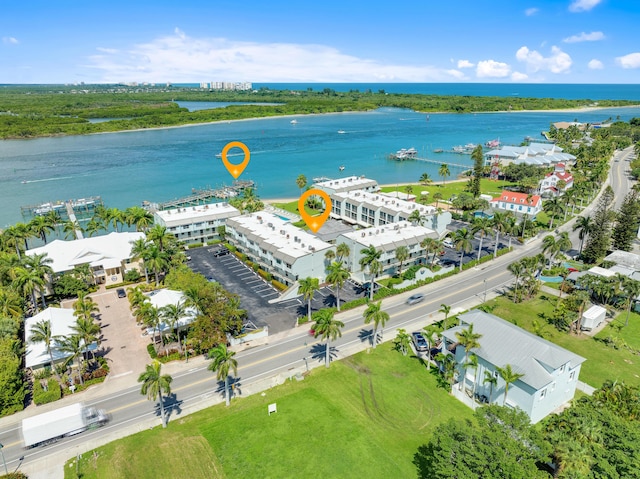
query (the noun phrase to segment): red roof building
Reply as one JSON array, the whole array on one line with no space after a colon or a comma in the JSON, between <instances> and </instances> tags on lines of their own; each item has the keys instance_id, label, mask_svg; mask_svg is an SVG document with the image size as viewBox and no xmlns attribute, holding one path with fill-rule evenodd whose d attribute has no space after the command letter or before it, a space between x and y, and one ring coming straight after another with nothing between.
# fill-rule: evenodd
<instances>
[{"instance_id":1,"label":"red roof building","mask_svg":"<svg viewBox=\"0 0 640 479\"><path fill-rule=\"evenodd\" d=\"M501 195L490 202L490 206L495 209L500 210L511 211L518 214L522 214L535 215L541 211L542 211L542 198L538 195L529 195L525 193L514 192L506 190L504 190Z\"/></svg>"}]
</instances>

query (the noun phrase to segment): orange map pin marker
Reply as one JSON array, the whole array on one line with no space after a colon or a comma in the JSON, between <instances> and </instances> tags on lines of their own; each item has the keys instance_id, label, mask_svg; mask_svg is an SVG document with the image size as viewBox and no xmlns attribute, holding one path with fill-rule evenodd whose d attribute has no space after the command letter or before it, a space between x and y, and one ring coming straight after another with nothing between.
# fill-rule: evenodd
<instances>
[{"instance_id":1,"label":"orange map pin marker","mask_svg":"<svg viewBox=\"0 0 640 479\"><path fill-rule=\"evenodd\" d=\"M321 228L328 218L330 214L332 205L330 197L325 191L318 189L311 189L304 192L298 200L298 210L300 215L310 229L315 233ZM315 216L310 215L306 212L305 207L306 200L310 196L319 196L324 200L325 206L325 210L322 214Z\"/></svg>"},{"instance_id":2,"label":"orange map pin marker","mask_svg":"<svg viewBox=\"0 0 640 479\"><path fill-rule=\"evenodd\" d=\"M250 160L250 152L247 146L243 143L239 141L234 141L227 144L222 150L221 155L222 161L226 168L232 176L236 179L240 176L248 164ZM233 164L229 162L227 157L230 149L239 147L244 153L244 160L239 164Z\"/></svg>"}]
</instances>

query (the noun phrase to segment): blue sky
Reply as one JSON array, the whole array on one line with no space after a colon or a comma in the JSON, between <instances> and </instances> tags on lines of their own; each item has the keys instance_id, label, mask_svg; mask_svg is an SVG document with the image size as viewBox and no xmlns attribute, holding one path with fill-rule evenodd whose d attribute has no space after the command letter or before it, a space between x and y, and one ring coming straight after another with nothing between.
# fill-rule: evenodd
<instances>
[{"instance_id":1,"label":"blue sky","mask_svg":"<svg viewBox=\"0 0 640 479\"><path fill-rule=\"evenodd\" d=\"M356 0L290 1L195 1L191 0L121 1L32 0L19 2L4 1L0 18L0 83L157 82L246 81L257 82L482 82L567 83L640 83L640 0L399 0L382 3Z\"/></svg>"}]
</instances>

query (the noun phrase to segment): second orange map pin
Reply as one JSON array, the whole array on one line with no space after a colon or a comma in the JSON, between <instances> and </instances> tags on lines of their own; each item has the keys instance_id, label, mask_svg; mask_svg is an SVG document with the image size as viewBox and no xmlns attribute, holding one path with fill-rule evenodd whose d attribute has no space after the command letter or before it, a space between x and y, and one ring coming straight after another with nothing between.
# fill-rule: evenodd
<instances>
[{"instance_id":1,"label":"second orange map pin","mask_svg":"<svg viewBox=\"0 0 640 479\"><path fill-rule=\"evenodd\" d=\"M325 191L317 189L311 189L304 192L300 197L298 201L298 212L309 228L316 234L329 217L331 210L331 200L329 196ZM315 216L308 214L305 209L305 204L308 197L311 196L319 196L324 200L325 210L322 214Z\"/></svg>"},{"instance_id":2,"label":"second orange map pin","mask_svg":"<svg viewBox=\"0 0 640 479\"><path fill-rule=\"evenodd\" d=\"M250 160L250 152L247 146L243 143L239 141L232 141L223 147L221 154L222 161L225 166L231 175L236 179L239 177L247 166ZM239 164L233 164L228 161L228 153L231 148L240 148L244 153L244 160Z\"/></svg>"}]
</instances>

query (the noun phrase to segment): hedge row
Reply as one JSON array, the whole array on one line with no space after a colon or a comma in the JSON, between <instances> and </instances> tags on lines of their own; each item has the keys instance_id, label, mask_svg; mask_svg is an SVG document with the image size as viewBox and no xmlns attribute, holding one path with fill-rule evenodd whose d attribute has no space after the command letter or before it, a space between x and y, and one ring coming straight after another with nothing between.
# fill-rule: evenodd
<instances>
[{"instance_id":1,"label":"hedge row","mask_svg":"<svg viewBox=\"0 0 640 479\"><path fill-rule=\"evenodd\" d=\"M34 381L33 392L33 401L36 405L40 405L49 403L57 400L62 397L62 392L60 386L58 382L55 378L51 378L47 380L47 390L45 390L39 380Z\"/></svg>"}]
</instances>

